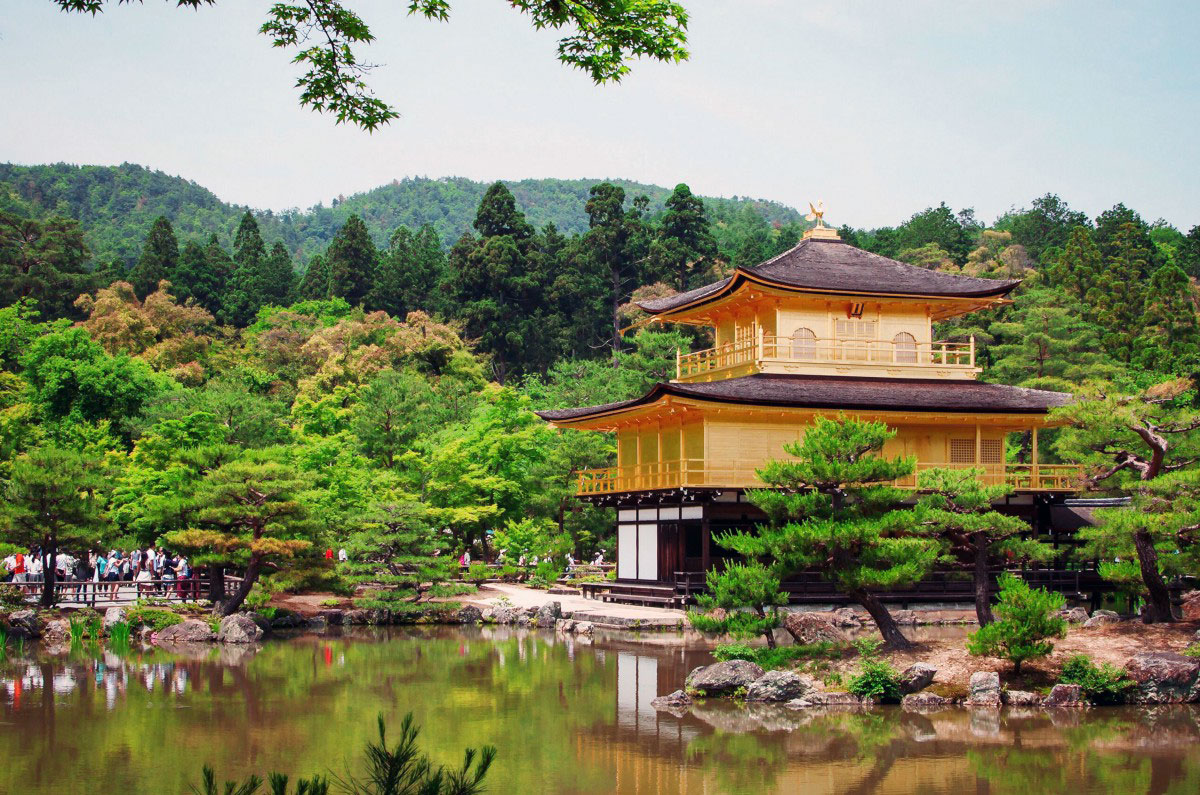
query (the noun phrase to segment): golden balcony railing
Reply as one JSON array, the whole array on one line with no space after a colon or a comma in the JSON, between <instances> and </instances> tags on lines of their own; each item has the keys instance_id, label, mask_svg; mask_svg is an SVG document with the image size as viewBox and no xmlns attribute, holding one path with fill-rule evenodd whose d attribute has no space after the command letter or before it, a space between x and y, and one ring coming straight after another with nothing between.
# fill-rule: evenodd
<instances>
[{"instance_id":1,"label":"golden balcony railing","mask_svg":"<svg viewBox=\"0 0 1200 795\"><path fill-rule=\"evenodd\" d=\"M791 362L848 365L872 365L960 370L973 370L975 366L975 346L973 337L967 342L936 341L932 342L838 338L792 337L759 334L753 337L677 357L677 380L702 377L710 373L745 366L758 370L766 363L782 363Z\"/></svg>"},{"instance_id":2,"label":"golden balcony railing","mask_svg":"<svg viewBox=\"0 0 1200 795\"><path fill-rule=\"evenodd\" d=\"M713 463L698 459L667 461L628 466L585 470L579 474L577 495L586 496L687 487L726 488L758 488L764 485L758 478L756 469L764 465L763 461L732 461ZM894 483L898 488L916 489L919 473L930 468L983 469L982 480L988 484L1007 484L1019 492L1040 491L1076 492L1082 489L1083 466L1075 464L971 464L919 463L913 474Z\"/></svg>"}]
</instances>

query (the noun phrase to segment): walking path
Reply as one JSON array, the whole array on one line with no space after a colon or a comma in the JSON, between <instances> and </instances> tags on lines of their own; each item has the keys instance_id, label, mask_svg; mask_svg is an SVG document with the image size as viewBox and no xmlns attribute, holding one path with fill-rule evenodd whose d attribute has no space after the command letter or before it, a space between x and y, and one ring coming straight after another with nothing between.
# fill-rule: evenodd
<instances>
[{"instance_id":1,"label":"walking path","mask_svg":"<svg viewBox=\"0 0 1200 795\"><path fill-rule=\"evenodd\" d=\"M551 601L558 601L564 614L570 613L577 620L584 620L599 624L626 627L657 628L677 628L682 623L686 624L686 615L682 610L609 603L573 595L550 594L546 591L505 583L489 583L481 586L478 594L468 600L480 606L495 607L501 599L506 599L514 608L537 607Z\"/></svg>"}]
</instances>

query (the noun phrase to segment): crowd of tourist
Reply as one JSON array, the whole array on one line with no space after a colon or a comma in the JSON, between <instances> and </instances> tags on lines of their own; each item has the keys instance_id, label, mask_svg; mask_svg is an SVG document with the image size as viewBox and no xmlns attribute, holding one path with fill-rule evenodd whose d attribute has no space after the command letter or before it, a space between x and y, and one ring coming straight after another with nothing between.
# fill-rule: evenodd
<instances>
[{"instance_id":1,"label":"crowd of tourist","mask_svg":"<svg viewBox=\"0 0 1200 795\"><path fill-rule=\"evenodd\" d=\"M158 546L128 551L113 549L106 553L101 549L75 555L62 550L53 557L54 577L63 595L80 601L117 600L122 586L135 586L138 597L160 596L169 598L174 595L185 601L195 596L193 571L186 556L173 554ZM51 558L36 547L26 553L16 552L3 559L4 581L15 585L29 595L40 593Z\"/></svg>"}]
</instances>

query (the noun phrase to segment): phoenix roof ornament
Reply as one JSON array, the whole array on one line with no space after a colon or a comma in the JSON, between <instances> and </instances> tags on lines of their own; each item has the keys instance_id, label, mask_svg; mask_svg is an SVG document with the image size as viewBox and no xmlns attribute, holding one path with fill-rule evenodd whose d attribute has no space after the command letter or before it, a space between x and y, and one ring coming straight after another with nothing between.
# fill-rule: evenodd
<instances>
[{"instance_id":1,"label":"phoenix roof ornament","mask_svg":"<svg viewBox=\"0 0 1200 795\"><path fill-rule=\"evenodd\" d=\"M817 227L824 227L823 217L825 213L825 206L823 200L819 200L815 204L809 201L810 213L806 216L806 220L811 221L815 221Z\"/></svg>"}]
</instances>

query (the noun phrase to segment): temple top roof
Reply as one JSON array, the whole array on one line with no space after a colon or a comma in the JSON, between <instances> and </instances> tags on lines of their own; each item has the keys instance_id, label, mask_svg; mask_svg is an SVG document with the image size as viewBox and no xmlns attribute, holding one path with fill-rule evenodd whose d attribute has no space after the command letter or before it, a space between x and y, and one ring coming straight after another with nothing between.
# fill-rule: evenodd
<instances>
[{"instance_id":1,"label":"temple top roof","mask_svg":"<svg viewBox=\"0 0 1200 795\"><path fill-rule=\"evenodd\" d=\"M540 411L539 416L551 422L580 420L649 404L664 396L675 396L706 401L774 407L888 411L1041 414L1071 401L1071 394L973 381L950 382L934 379L844 377L836 376L758 374L744 377L703 383L659 383L639 398L596 406Z\"/></svg>"},{"instance_id":2,"label":"temple top roof","mask_svg":"<svg viewBox=\"0 0 1200 795\"><path fill-rule=\"evenodd\" d=\"M672 296L638 302L639 307L652 314L664 313L719 297L733 291L743 282L752 281L783 288L797 288L809 291L850 294L950 297L1002 297L1017 286L1021 280L995 280L959 275L924 269L872 253L838 240L813 237L803 240L793 248L756 266L736 269L732 276L712 284Z\"/></svg>"}]
</instances>

